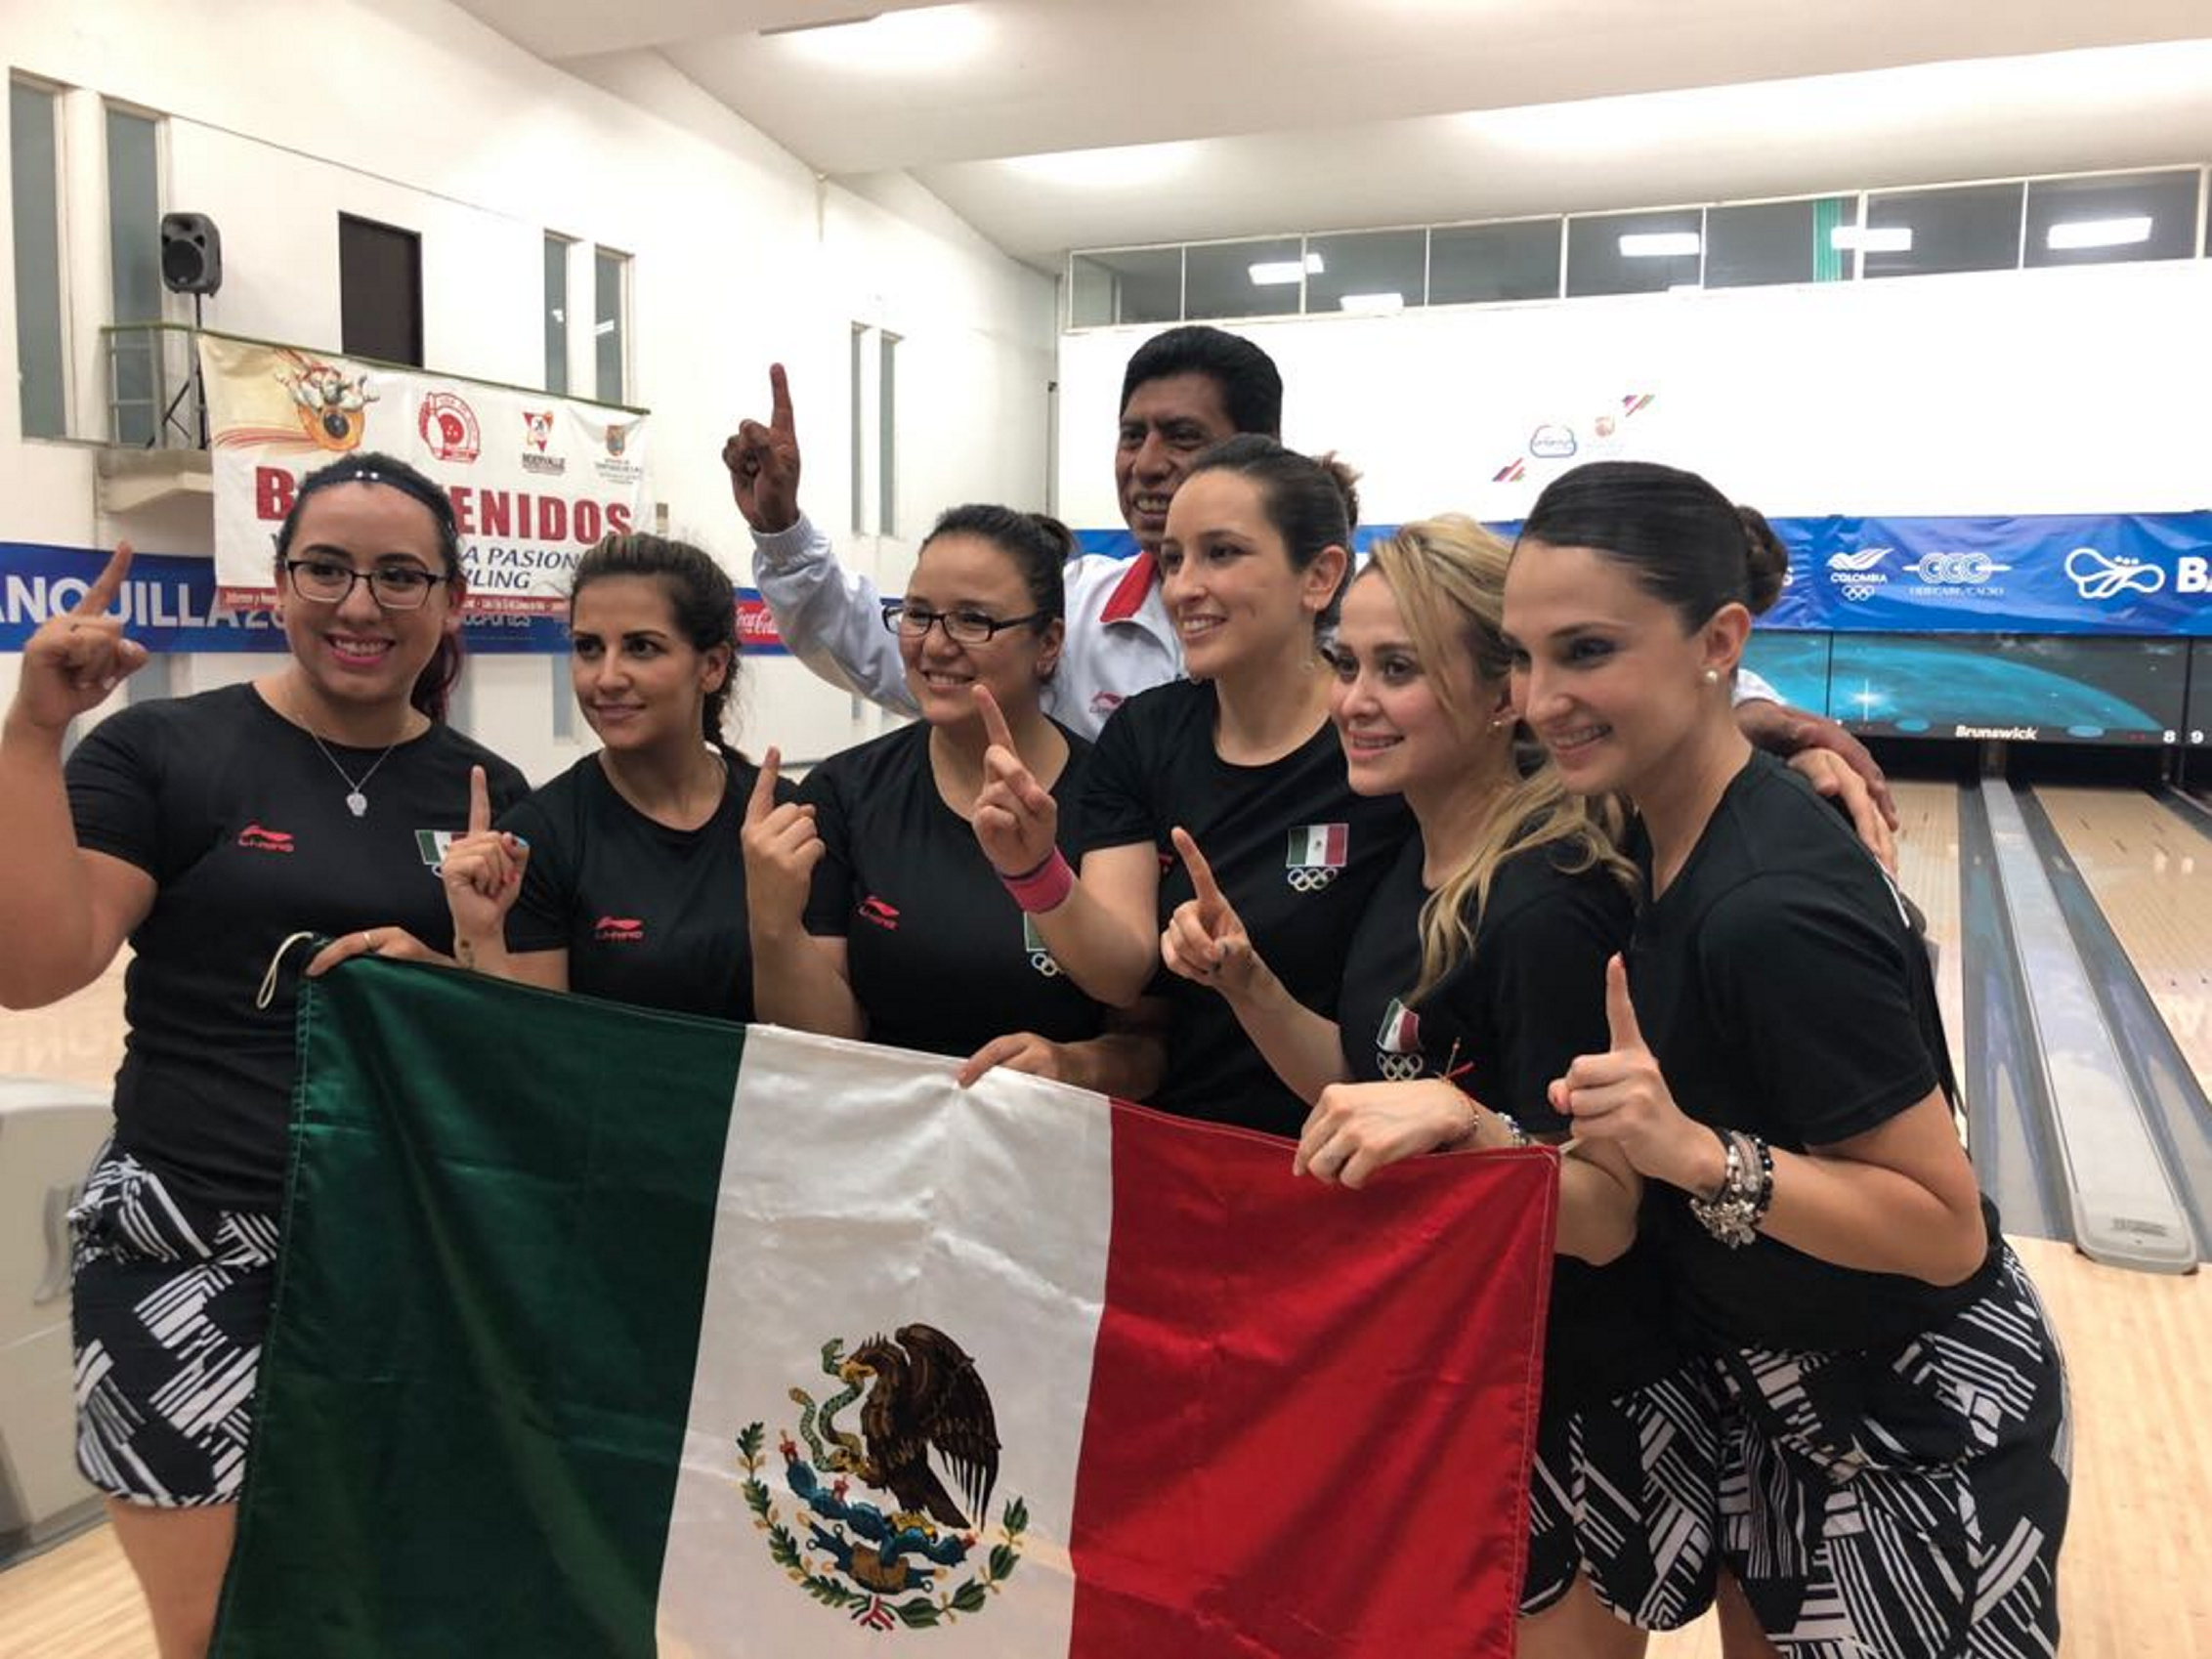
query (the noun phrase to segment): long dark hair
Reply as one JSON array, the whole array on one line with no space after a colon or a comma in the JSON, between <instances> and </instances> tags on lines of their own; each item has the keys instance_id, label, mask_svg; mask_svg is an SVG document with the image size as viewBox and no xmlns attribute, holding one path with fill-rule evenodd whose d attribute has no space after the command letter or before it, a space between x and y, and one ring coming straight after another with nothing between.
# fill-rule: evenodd
<instances>
[{"instance_id":1,"label":"long dark hair","mask_svg":"<svg viewBox=\"0 0 2212 1659\"><path fill-rule=\"evenodd\" d=\"M457 522L451 500L444 489L408 463L386 454L364 451L346 455L303 479L276 534L275 554L278 588L284 583L283 562L289 555L305 506L312 496L330 487L350 483L378 485L396 489L421 504L432 516L445 574L450 580L463 577ZM409 704L436 724L445 722L453 689L461 675L466 653L458 630L442 632L435 654L417 677L409 693Z\"/></svg>"},{"instance_id":2,"label":"long dark hair","mask_svg":"<svg viewBox=\"0 0 2212 1659\"><path fill-rule=\"evenodd\" d=\"M646 532L609 533L584 554L574 571L570 594L570 617L573 626L575 599L592 581L612 577L646 577L658 581L668 600L677 631L701 654L727 646L731 664L721 685L705 696L702 717L702 737L734 766L743 756L725 740L724 725L738 678L740 650L734 583L709 555L691 543Z\"/></svg>"}]
</instances>

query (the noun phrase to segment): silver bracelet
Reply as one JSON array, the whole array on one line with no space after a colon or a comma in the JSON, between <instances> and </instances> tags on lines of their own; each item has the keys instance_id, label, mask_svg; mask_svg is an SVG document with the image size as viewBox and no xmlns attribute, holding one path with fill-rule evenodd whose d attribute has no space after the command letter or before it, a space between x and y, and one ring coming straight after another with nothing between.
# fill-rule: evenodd
<instances>
[{"instance_id":1,"label":"silver bracelet","mask_svg":"<svg viewBox=\"0 0 2212 1659\"><path fill-rule=\"evenodd\" d=\"M1730 1249L1743 1249L1758 1238L1758 1226L1772 1200L1772 1151L1762 1138L1742 1132L1717 1130L1725 1150L1725 1171L1722 1185L1711 1198L1692 1195L1687 1199L1692 1215L1713 1238Z\"/></svg>"},{"instance_id":2,"label":"silver bracelet","mask_svg":"<svg viewBox=\"0 0 2212 1659\"><path fill-rule=\"evenodd\" d=\"M1511 1115L1492 1109L1492 1114L1503 1127L1508 1136L1508 1144L1511 1147L1524 1147L1533 1143L1533 1138Z\"/></svg>"}]
</instances>

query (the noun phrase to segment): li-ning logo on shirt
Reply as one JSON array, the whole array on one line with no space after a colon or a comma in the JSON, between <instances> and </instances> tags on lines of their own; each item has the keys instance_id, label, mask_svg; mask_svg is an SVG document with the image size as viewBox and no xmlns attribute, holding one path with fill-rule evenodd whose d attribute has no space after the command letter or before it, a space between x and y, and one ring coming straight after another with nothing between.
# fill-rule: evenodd
<instances>
[{"instance_id":1,"label":"li-ning logo on shirt","mask_svg":"<svg viewBox=\"0 0 2212 1659\"><path fill-rule=\"evenodd\" d=\"M257 823L250 823L238 835L236 843L240 848L285 854L291 854L296 850L295 839L291 833L265 829Z\"/></svg>"},{"instance_id":2,"label":"li-ning logo on shirt","mask_svg":"<svg viewBox=\"0 0 2212 1659\"><path fill-rule=\"evenodd\" d=\"M1030 964L1035 971L1047 978L1060 976L1063 970L1050 954L1048 948L1036 927L1034 917L1025 914L1023 917L1023 931L1024 945L1029 957Z\"/></svg>"},{"instance_id":3,"label":"li-ning logo on shirt","mask_svg":"<svg viewBox=\"0 0 2212 1659\"><path fill-rule=\"evenodd\" d=\"M885 929L894 931L898 929L900 912L877 896L872 894L858 906L857 913L860 916Z\"/></svg>"},{"instance_id":4,"label":"li-ning logo on shirt","mask_svg":"<svg viewBox=\"0 0 2212 1659\"><path fill-rule=\"evenodd\" d=\"M1419 1016L1398 999L1393 999L1384 1012L1375 1038L1378 1070L1383 1079L1401 1081L1419 1077L1425 1069L1425 1060L1420 1046Z\"/></svg>"},{"instance_id":5,"label":"li-ning logo on shirt","mask_svg":"<svg viewBox=\"0 0 2212 1659\"><path fill-rule=\"evenodd\" d=\"M641 918L621 918L603 915L595 924L593 938L602 942L642 942L645 936L645 927Z\"/></svg>"},{"instance_id":6,"label":"li-ning logo on shirt","mask_svg":"<svg viewBox=\"0 0 2212 1659\"><path fill-rule=\"evenodd\" d=\"M1298 892L1319 892L1331 884L1342 869L1347 859L1348 826L1342 823L1309 825L1290 831L1287 858L1287 881Z\"/></svg>"}]
</instances>

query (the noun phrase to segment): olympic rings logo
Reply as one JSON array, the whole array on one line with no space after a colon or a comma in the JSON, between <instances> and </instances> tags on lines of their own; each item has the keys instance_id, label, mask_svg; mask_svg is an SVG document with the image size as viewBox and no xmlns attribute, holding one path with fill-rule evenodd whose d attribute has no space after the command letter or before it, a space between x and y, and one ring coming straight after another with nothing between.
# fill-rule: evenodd
<instances>
[{"instance_id":1,"label":"olympic rings logo","mask_svg":"<svg viewBox=\"0 0 2212 1659\"><path fill-rule=\"evenodd\" d=\"M1294 867L1288 871L1286 878L1294 890L1303 893L1319 892L1331 885L1340 872L1335 867Z\"/></svg>"},{"instance_id":2,"label":"olympic rings logo","mask_svg":"<svg viewBox=\"0 0 2212 1659\"><path fill-rule=\"evenodd\" d=\"M1034 970L1047 978L1058 977L1064 971L1048 952L1033 951L1029 954L1029 960Z\"/></svg>"},{"instance_id":3,"label":"olympic rings logo","mask_svg":"<svg viewBox=\"0 0 2212 1659\"><path fill-rule=\"evenodd\" d=\"M1420 1077L1425 1069L1425 1057L1421 1054L1393 1054L1379 1051L1377 1055L1378 1070L1385 1081L1407 1081Z\"/></svg>"}]
</instances>

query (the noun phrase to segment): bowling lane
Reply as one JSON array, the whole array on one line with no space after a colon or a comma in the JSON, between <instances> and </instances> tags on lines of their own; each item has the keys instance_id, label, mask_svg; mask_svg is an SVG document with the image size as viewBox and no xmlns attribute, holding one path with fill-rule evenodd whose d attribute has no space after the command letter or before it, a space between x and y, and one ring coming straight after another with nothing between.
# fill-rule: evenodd
<instances>
[{"instance_id":1,"label":"bowling lane","mask_svg":"<svg viewBox=\"0 0 2212 1659\"><path fill-rule=\"evenodd\" d=\"M1892 781L1900 820L1898 834L1898 880L1903 889L1927 916L1930 940L1936 946L1936 990L1956 1076L1969 1076L1965 1060L1964 957L1961 946L1958 787L1950 782Z\"/></svg>"},{"instance_id":2,"label":"bowling lane","mask_svg":"<svg viewBox=\"0 0 2212 1659\"><path fill-rule=\"evenodd\" d=\"M2212 841L2148 793L2133 790L2042 787L2035 791L2201 1087L2212 1094Z\"/></svg>"}]
</instances>

